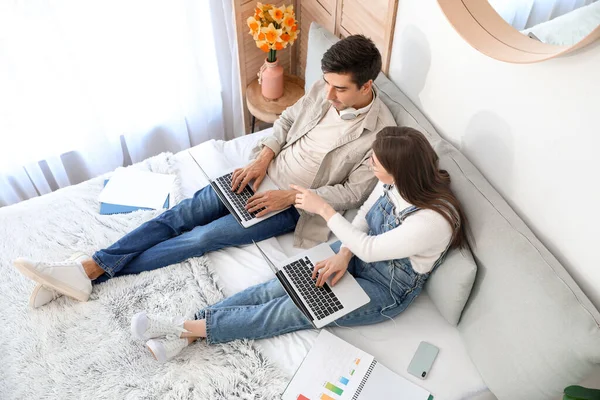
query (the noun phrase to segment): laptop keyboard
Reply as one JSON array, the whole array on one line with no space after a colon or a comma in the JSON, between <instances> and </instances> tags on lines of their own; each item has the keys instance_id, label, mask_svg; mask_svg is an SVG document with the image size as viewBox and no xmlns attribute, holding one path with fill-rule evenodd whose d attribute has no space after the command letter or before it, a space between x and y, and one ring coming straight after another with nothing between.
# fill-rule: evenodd
<instances>
[{"instance_id":1,"label":"laptop keyboard","mask_svg":"<svg viewBox=\"0 0 600 400\"><path fill-rule=\"evenodd\" d=\"M322 287L317 287L312 277L314 266L307 256L298 260L286 265L282 268L287 274L298 289L301 295L317 319L320 320L343 308L342 304L326 282Z\"/></svg>"},{"instance_id":2,"label":"laptop keyboard","mask_svg":"<svg viewBox=\"0 0 600 400\"><path fill-rule=\"evenodd\" d=\"M248 184L240 194L231 191L233 172L218 178L216 180L224 195L228 198L230 203L237 211L244 221L248 221L256 217L256 214L265 209L263 208L259 209L254 212L248 212L245 208L249 198L255 194Z\"/></svg>"}]
</instances>

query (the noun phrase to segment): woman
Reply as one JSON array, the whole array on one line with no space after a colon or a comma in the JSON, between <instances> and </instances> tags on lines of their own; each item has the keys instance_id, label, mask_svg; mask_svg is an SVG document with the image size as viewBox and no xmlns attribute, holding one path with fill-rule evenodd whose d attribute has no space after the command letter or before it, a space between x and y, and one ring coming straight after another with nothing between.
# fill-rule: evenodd
<instances>
[{"instance_id":1,"label":"woman","mask_svg":"<svg viewBox=\"0 0 600 400\"><path fill-rule=\"evenodd\" d=\"M330 229L342 241L332 245L335 255L316 264L312 275L319 287L329 280L334 286L346 272L352 274L371 299L369 303L335 321L338 326L351 326L377 323L399 314L413 301L434 269L442 262L448 249L466 245L466 220L458 201L449 188L450 178L446 171L438 170L436 154L422 133L407 127L386 127L376 136L371 157L372 170L380 182L373 193L361 208L353 222L349 222L314 192L292 185L299 192L294 206L308 212L318 214L326 220ZM251 287L218 303L199 311L193 320L148 315L144 312L136 314L132 320L132 332L135 337L145 341L156 359L162 362L173 357L189 344L199 338L206 338L209 343L221 343L238 339L261 339L312 327L308 319L299 311L276 279L264 283Z\"/></svg>"}]
</instances>

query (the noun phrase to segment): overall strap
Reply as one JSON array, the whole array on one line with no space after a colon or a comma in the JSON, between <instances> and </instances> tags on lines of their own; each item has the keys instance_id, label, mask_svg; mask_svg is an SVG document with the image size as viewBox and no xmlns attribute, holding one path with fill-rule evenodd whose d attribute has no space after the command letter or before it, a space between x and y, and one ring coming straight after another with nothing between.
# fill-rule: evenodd
<instances>
[{"instance_id":1,"label":"overall strap","mask_svg":"<svg viewBox=\"0 0 600 400\"><path fill-rule=\"evenodd\" d=\"M403 222L407 216L411 215L411 214L420 210L420 208L416 206L413 205L406 208L399 213L398 218L400 222Z\"/></svg>"}]
</instances>

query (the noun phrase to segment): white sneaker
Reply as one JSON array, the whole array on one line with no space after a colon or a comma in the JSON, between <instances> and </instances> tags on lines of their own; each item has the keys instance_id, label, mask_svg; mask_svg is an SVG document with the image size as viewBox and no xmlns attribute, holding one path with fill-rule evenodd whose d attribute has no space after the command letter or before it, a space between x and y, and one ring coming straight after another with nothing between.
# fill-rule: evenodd
<instances>
[{"instance_id":1,"label":"white sneaker","mask_svg":"<svg viewBox=\"0 0 600 400\"><path fill-rule=\"evenodd\" d=\"M38 262L25 258L19 258L14 261L15 267L23 274L33 280L43 285L60 293L76 299L80 301L87 301L91 293L92 289L91 281L85 272L80 261L72 260L61 262L47 263L49 262Z\"/></svg>"},{"instance_id":2,"label":"white sneaker","mask_svg":"<svg viewBox=\"0 0 600 400\"><path fill-rule=\"evenodd\" d=\"M147 315L145 311L136 314L132 317L131 324L131 330L132 334L136 339L145 340L168 335L173 335L179 338L183 332L187 332L183 326L185 319L182 317L167 317L155 315Z\"/></svg>"},{"instance_id":3,"label":"white sneaker","mask_svg":"<svg viewBox=\"0 0 600 400\"><path fill-rule=\"evenodd\" d=\"M38 308L54 300L62 295L54 290L46 287L38 283L35 287L30 297L29 302L29 306L32 308ZM87 254L80 252L76 252L67 260L71 261L73 260L81 262L85 260L90 258Z\"/></svg>"},{"instance_id":4,"label":"white sneaker","mask_svg":"<svg viewBox=\"0 0 600 400\"><path fill-rule=\"evenodd\" d=\"M187 338L180 338L174 335L169 335L163 339L152 339L145 343L156 359L158 361L162 363L172 358L181 352L182 349L188 346L189 343Z\"/></svg>"}]
</instances>

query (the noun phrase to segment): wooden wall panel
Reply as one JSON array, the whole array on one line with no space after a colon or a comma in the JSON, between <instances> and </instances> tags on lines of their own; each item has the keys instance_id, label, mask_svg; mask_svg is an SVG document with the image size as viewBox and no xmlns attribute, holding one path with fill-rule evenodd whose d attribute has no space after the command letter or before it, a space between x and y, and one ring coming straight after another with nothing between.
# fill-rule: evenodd
<instances>
[{"instance_id":1,"label":"wooden wall panel","mask_svg":"<svg viewBox=\"0 0 600 400\"><path fill-rule=\"evenodd\" d=\"M316 22L325 27L339 37L343 37L360 33L372 39L382 53L383 71L388 73L398 0L280 0L274 1L264 0L263 3L270 3L277 6L293 4L299 24L300 34L294 46L277 52L278 60L287 73L304 77L308 47L308 34L311 22ZM247 85L255 79L258 71L266 58L266 54L256 47L255 42L249 34L246 21L249 16L253 15L257 0L228 0L233 1L236 23L240 73L240 80L244 109L245 127L249 127L250 116L245 105L245 94Z\"/></svg>"},{"instance_id":2,"label":"wooden wall panel","mask_svg":"<svg viewBox=\"0 0 600 400\"><path fill-rule=\"evenodd\" d=\"M298 75L304 78L307 50L308 30L312 22L316 22L322 25L339 37L343 38L353 34L363 34L372 39L382 54L383 72L388 73L398 0L299 0L300 12L300 22L301 34L299 38L300 44L297 50L298 58Z\"/></svg>"}]
</instances>

